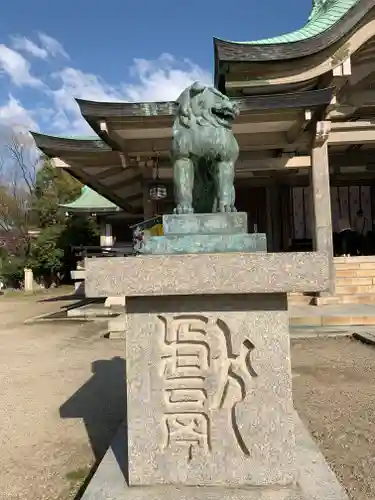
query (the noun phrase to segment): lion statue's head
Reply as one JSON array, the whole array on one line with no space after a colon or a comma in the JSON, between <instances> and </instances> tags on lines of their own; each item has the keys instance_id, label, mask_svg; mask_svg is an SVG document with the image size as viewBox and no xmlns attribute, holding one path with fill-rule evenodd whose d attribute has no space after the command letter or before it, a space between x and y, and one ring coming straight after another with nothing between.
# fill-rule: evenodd
<instances>
[{"instance_id":1,"label":"lion statue's head","mask_svg":"<svg viewBox=\"0 0 375 500\"><path fill-rule=\"evenodd\" d=\"M203 85L196 81L180 95L177 101L178 108L177 108L175 125L177 124L186 128L191 128L192 125L197 124L203 126L210 125L214 127L222 127L231 129L233 121L239 114L239 109L235 102L232 102L229 98L213 87Z\"/></svg>"}]
</instances>

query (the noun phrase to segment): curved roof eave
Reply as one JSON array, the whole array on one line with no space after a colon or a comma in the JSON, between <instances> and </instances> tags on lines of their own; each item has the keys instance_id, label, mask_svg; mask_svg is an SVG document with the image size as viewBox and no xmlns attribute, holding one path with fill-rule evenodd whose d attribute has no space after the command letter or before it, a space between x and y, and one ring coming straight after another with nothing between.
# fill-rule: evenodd
<instances>
[{"instance_id":1,"label":"curved roof eave","mask_svg":"<svg viewBox=\"0 0 375 500\"><path fill-rule=\"evenodd\" d=\"M74 151L85 152L112 151L112 148L105 142L96 136L78 137L68 137L54 136L31 131L30 132L38 148L47 155L52 151Z\"/></svg>"},{"instance_id":2,"label":"curved roof eave","mask_svg":"<svg viewBox=\"0 0 375 500\"><path fill-rule=\"evenodd\" d=\"M82 116L90 123L92 118L100 118L104 120L107 118L117 118L157 116L169 116L174 114L177 105L175 101L145 102L111 102L91 101L77 98L76 101L80 109Z\"/></svg>"},{"instance_id":3,"label":"curved roof eave","mask_svg":"<svg viewBox=\"0 0 375 500\"><path fill-rule=\"evenodd\" d=\"M278 108L294 108L310 106L318 106L330 102L332 95L333 89L328 87L316 90L312 90L286 93L278 95L263 95L249 96L241 98L232 98L239 106L241 111L250 111L267 110ZM83 116L88 119L90 118L97 119L100 117L104 120L113 118L126 117L131 115L143 117L146 116L163 116L171 119L175 111L176 105L175 101L148 103L118 103L114 102L108 103L80 100L78 100ZM145 109L139 106L146 104L153 106L154 114L145 114Z\"/></svg>"},{"instance_id":4,"label":"curved roof eave","mask_svg":"<svg viewBox=\"0 0 375 500\"><path fill-rule=\"evenodd\" d=\"M241 42L228 41L214 38L215 58L222 62L260 62L295 59L313 55L329 47L347 35L364 17L374 6L374 0L335 0L327 9L312 17L303 28L294 32L273 38L255 41Z\"/></svg>"}]
</instances>

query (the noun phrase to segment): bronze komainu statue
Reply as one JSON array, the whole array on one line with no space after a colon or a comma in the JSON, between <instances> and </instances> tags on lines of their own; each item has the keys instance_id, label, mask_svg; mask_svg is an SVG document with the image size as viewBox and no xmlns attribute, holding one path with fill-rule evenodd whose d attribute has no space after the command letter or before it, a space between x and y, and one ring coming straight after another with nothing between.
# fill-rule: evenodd
<instances>
[{"instance_id":1,"label":"bronze komainu statue","mask_svg":"<svg viewBox=\"0 0 375 500\"><path fill-rule=\"evenodd\" d=\"M239 112L237 105L215 88L204 86L196 82L182 93L177 101L178 106L173 127L172 152L176 207L174 212L181 214L192 213L235 212L234 166L239 154L238 144L232 132L232 124Z\"/></svg>"}]
</instances>

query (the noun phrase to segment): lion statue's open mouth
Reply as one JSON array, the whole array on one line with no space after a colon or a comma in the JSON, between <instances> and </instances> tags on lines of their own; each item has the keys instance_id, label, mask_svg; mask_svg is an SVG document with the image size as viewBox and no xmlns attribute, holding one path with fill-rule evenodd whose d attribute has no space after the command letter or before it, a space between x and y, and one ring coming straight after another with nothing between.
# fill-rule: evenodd
<instances>
[{"instance_id":1,"label":"lion statue's open mouth","mask_svg":"<svg viewBox=\"0 0 375 500\"><path fill-rule=\"evenodd\" d=\"M219 108L213 107L211 110L212 114L220 120L227 122L231 122L232 121L236 118L237 114L236 110L232 108L226 107Z\"/></svg>"}]
</instances>

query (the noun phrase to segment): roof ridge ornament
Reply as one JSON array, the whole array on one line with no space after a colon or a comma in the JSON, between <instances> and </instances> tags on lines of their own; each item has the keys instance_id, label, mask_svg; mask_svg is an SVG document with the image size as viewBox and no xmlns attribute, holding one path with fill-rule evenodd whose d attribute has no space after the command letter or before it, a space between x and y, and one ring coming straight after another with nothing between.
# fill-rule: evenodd
<instances>
[{"instance_id":1,"label":"roof ridge ornament","mask_svg":"<svg viewBox=\"0 0 375 500\"><path fill-rule=\"evenodd\" d=\"M316 18L321 14L324 13L336 3L340 3L340 0L313 0L313 4L311 13L308 19L308 21L314 20Z\"/></svg>"}]
</instances>

